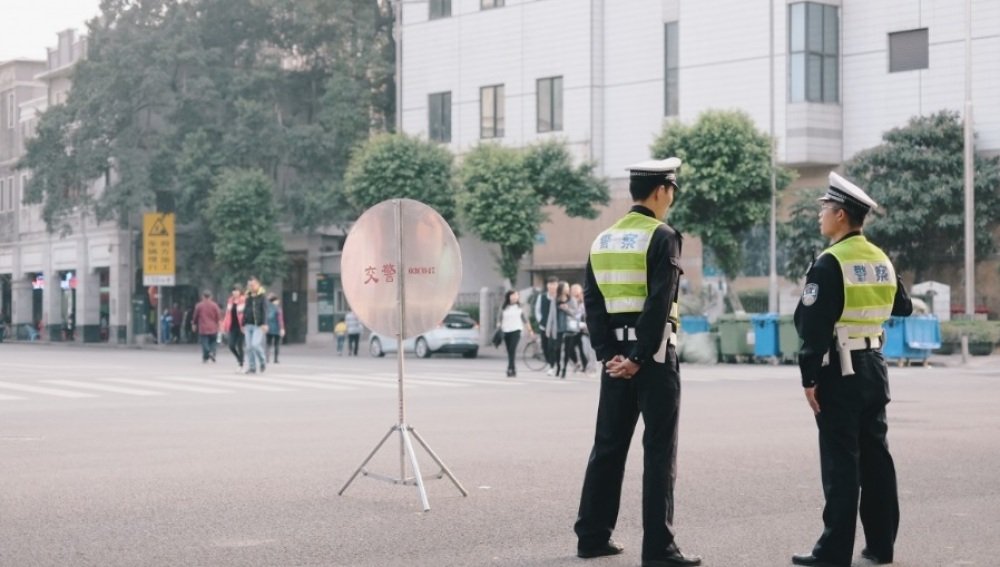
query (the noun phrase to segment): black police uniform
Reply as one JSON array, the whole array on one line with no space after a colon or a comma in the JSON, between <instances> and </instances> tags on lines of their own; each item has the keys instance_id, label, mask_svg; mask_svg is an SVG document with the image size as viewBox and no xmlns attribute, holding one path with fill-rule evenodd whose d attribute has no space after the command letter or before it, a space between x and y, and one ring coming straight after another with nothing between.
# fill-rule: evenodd
<instances>
[{"instance_id":1,"label":"black police uniform","mask_svg":"<svg viewBox=\"0 0 1000 567\"><path fill-rule=\"evenodd\" d=\"M675 540L672 527L680 389L678 357L672 344L668 349L665 363L658 363L651 358L660 347L672 304L677 298L679 277L683 273L679 265L682 242L682 235L664 223L653 231L647 251L647 297L642 313L609 314L589 260L587 265L584 295L588 329L598 360L607 361L620 354L640 364L640 368L631 379L612 378L602 370L595 440L586 471L578 517L575 526L579 549L596 548L608 541L616 525L627 453L640 412L644 420L643 533L642 559L657 559L665 556ZM615 329L634 328L637 340L621 342L616 339ZM654 213L644 206L634 205L630 211L653 217Z\"/></svg>"},{"instance_id":2,"label":"black police uniform","mask_svg":"<svg viewBox=\"0 0 1000 567\"><path fill-rule=\"evenodd\" d=\"M860 495L860 513L868 551L883 562L891 562L899 518L895 467L886 442L887 425L885 408L890 400L886 363L879 348L851 352L854 375L842 376L834 328L844 309L843 274L839 263L832 254L823 254L811 266L807 275L807 288L817 291L809 306L800 300L794 315L795 324L803 345L798 357L803 388L815 386L821 412L815 417L819 432L822 481L826 503L823 514L825 529L811 552L815 558L836 565L850 566L852 559ZM892 311L893 315L908 316L912 311L912 304L899 277ZM857 236L861 232L851 232L843 240Z\"/></svg>"}]
</instances>

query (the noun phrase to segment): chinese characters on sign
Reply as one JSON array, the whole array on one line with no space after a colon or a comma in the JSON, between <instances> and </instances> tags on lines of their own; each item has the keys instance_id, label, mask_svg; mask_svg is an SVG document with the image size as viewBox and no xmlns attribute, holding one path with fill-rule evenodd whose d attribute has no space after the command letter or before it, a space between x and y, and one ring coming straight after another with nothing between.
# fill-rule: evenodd
<instances>
[{"instance_id":1,"label":"chinese characters on sign","mask_svg":"<svg viewBox=\"0 0 1000 567\"><path fill-rule=\"evenodd\" d=\"M375 266L371 265L367 266L364 270L364 284L393 283L397 274L397 269L395 263L387 263L382 266L381 271ZM409 267L406 271L407 275L436 275L436 267L432 266L422 266L420 267ZM381 274L381 279L378 274Z\"/></svg>"},{"instance_id":2,"label":"chinese characters on sign","mask_svg":"<svg viewBox=\"0 0 1000 567\"><path fill-rule=\"evenodd\" d=\"M175 262L175 215L171 213L145 213L143 217L143 286L174 286L176 281Z\"/></svg>"}]
</instances>

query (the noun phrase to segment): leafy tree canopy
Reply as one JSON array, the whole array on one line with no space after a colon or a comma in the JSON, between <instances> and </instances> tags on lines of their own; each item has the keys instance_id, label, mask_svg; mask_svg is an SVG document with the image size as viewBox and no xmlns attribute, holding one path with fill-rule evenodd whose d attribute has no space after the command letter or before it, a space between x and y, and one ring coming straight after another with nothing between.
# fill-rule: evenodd
<instances>
[{"instance_id":1,"label":"leafy tree canopy","mask_svg":"<svg viewBox=\"0 0 1000 567\"><path fill-rule=\"evenodd\" d=\"M959 259L964 253L964 195L963 124L957 112L943 111L931 115L912 118L907 125L884 133L882 144L858 154L845 164L846 176L863 188L880 206L880 211L869 215L865 229L866 235L889 253L900 270L914 270L921 281L936 262ZM975 156L975 249L977 258L983 258L996 249L992 234L1000 222L1000 158Z\"/></svg>"},{"instance_id":2,"label":"leafy tree canopy","mask_svg":"<svg viewBox=\"0 0 1000 567\"><path fill-rule=\"evenodd\" d=\"M384 200L395 198L408 198L420 201L436 209L457 233L456 221L456 192L453 177L453 157L444 147L402 134L381 134L373 137L356 151L349 165L345 181L346 196L357 214Z\"/></svg>"},{"instance_id":3,"label":"leafy tree canopy","mask_svg":"<svg viewBox=\"0 0 1000 567\"><path fill-rule=\"evenodd\" d=\"M795 193L789 220L778 225L778 246L784 249L785 264L778 266L779 274L791 280L798 280L804 276L816 256L829 245L826 238L822 236L819 230L818 212L819 208L818 198L825 193L825 189L802 189Z\"/></svg>"},{"instance_id":4,"label":"leafy tree canopy","mask_svg":"<svg viewBox=\"0 0 1000 567\"><path fill-rule=\"evenodd\" d=\"M678 178L680 185L670 216L671 224L683 231L695 234L715 253L721 270L730 278L739 275L743 262L741 242L751 228L769 218L771 187L770 138L757 129L748 115L739 111L706 111L692 126L676 122L669 122L651 147L654 158L679 157L683 162ZM777 189L782 190L793 178L789 170L777 168Z\"/></svg>"},{"instance_id":5,"label":"leafy tree canopy","mask_svg":"<svg viewBox=\"0 0 1000 567\"><path fill-rule=\"evenodd\" d=\"M552 205L563 208L569 216L592 218L598 216L595 206L609 203L609 192L605 181L593 175L594 163L575 165L563 141L544 141L523 149L514 149L491 144L481 144L464 156L459 173L459 182L462 189L459 202L465 225L485 241L500 245L500 254L497 259L500 272L511 282L515 281L521 258L533 249L535 237L546 218L542 207Z\"/></svg>"},{"instance_id":6,"label":"leafy tree canopy","mask_svg":"<svg viewBox=\"0 0 1000 567\"><path fill-rule=\"evenodd\" d=\"M33 171L25 200L41 204L50 230L68 230L67 215L81 206L93 209L100 220L116 219L123 224L143 208L177 212L179 223L190 233L208 235L205 205L219 175L225 168L251 168L261 170L273 183L280 217L297 229L308 230L347 219L341 182L353 147L392 121L393 106L391 16L387 3L359 0L103 0L100 15L89 23L88 56L74 67L73 86L65 103L51 108L40 118L38 137L31 141L19 166ZM194 249L185 251L209 264L212 244L199 238ZM106 178L110 184L98 194L86 191L92 179Z\"/></svg>"},{"instance_id":7,"label":"leafy tree canopy","mask_svg":"<svg viewBox=\"0 0 1000 567\"><path fill-rule=\"evenodd\" d=\"M214 237L214 252L216 260L216 269L224 282L245 282L250 275L257 275L262 282L269 283L281 277L285 268L285 255L281 237L275 225L274 197L270 178L259 170L226 169L219 175L207 203L208 213L214 220L209 229Z\"/></svg>"}]
</instances>

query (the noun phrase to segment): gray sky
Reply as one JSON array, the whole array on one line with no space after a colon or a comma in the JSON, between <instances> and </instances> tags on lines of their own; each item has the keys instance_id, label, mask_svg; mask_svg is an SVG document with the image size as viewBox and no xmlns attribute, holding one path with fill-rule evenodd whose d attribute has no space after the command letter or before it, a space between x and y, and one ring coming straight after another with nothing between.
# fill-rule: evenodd
<instances>
[{"instance_id":1,"label":"gray sky","mask_svg":"<svg viewBox=\"0 0 1000 567\"><path fill-rule=\"evenodd\" d=\"M47 47L54 47L57 41L57 32L67 28L75 28L81 33L85 33L85 23L99 12L100 0L0 0L0 19L3 23L0 33L0 61L16 58L45 59Z\"/></svg>"}]
</instances>

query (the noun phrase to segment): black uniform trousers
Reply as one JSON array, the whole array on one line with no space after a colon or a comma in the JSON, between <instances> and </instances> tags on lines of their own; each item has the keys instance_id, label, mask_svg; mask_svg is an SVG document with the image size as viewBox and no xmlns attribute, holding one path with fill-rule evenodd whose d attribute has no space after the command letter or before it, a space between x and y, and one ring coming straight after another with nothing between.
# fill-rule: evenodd
<instances>
[{"instance_id":1,"label":"black uniform trousers","mask_svg":"<svg viewBox=\"0 0 1000 567\"><path fill-rule=\"evenodd\" d=\"M665 364L647 360L631 379L610 378L606 370L602 371L595 440L586 471L578 517L574 528L578 538L578 549L589 549L602 545L610 538L617 522L625 466L631 439L640 413L644 421L643 520L644 534L642 552L643 559L656 559L662 557L674 542L673 520L680 389L679 369L676 351L670 346Z\"/></svg>"},{"instance_id":2,"label":"black uniform trousers","mask_svg":"<svg viewBox=\"0 0 1000 567\"><path fill-rule=\"evenodd\" d=\"M860 516L868 549L882 561L891 561L899 520L899 511L895 467L886 441L887 425L885 409L890 400L886 363L881 352L876 350L853 351L852 360L856 375L842 376L837 350L831 349L831 364L823 368L818 381L817 393L821 411L816 417L819 433L822 481L826 503L823 514L824 530L813 550L813 555L827 562L846 566L851 565L860 499Z\"/></svg>"}]
</instances>

